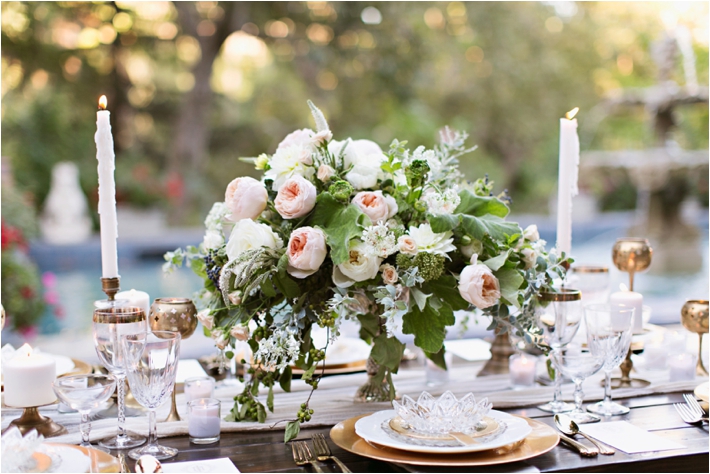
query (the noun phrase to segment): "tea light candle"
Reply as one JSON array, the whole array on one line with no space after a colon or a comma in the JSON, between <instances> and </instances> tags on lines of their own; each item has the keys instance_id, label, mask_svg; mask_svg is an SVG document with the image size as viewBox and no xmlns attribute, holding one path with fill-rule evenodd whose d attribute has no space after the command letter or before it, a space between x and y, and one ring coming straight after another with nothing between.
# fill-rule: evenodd
<instances>
[{"instance_id":1,"label":"tea light candle","mask_svg":"<svg viewBox=\"0 0 710 474\"><path fill-rule=\"evenodd\" d=\"M684 353L671 356L668 360L668 364L670 371L670 376L669 380L672 382L676 381L693 380L695 377L696 358L695 354Z\"/></svg>"},{"instance_id":2,"label":"tea light candle","mask_svg":"<svg viewBox=\"0 0 710 474\"><path fill-rule=\"evenodd\" d=\"M28 344L25 344L14 353L13 357L3 363L4 401L5 405L15 407L36 407L51 404L56 401L56 396L51 385L56 377L56 364L54 359L44 354L34 352Z\"/></svg>"},{"instance_id":3,"label":"tea light candle","mask_svg":"<svg viewBox=\"0 0 710 474\"><path fill-rule=\"evenodd\" d=\"M666 364L668 356L668 349L661 344L653 344L645 346L643 356L645 363L645 368L648 370L661 370L666 369Z\"/></svg>"},{"instance_id":4,"label":"tea light candle","mask_svg":"<svg viewBox=\"0 0 710 474\"><path fill-rule=\"evenodd\" d=\"M185 383L184 391L187 402L197 399L208 399L213 397L214 387L214 380L210 377L191 377L186 380Z\"/></svg>"},{"instance_id":5,"label":"tea light candle","mask_svg":"<svg viewBox=\"0 0 710 474\"><path fill-rule=\"evenodd\" d=\"M151 303L150 302L149 294L145 292L133 289L129 291L124 291L120 292L115 295L115 299L123 299L128 300L129 306L140 307L144 312L146 319L149 316Z\"/></svg>"},{"instance_id":6,"label":"tea light candle","mask_svg":"<svg viewBox=\"0 0 710 474\"><path fill-rule=\"evenodd\" d=\"M626 286L622 284L620 291L610 294L609 304L613 305L623 305L629 307L634 308L633 334L639 334L643 333L643 296L639 293L629 290Z\"/></svg>"},{"instance_id":7,"label":"tea light candle","mask_svg":"<svg viewBox=\"0 0 710 474\"><path fill-rule=\"evenodd\" d=\"M536 359L523 353L510 356L509 361L509 370L511 383L514 388L520 388L533 386L536 372Z\"/></svg>"},{"instance_id":8,"label":"tea light candle","mask_svg":"<svg viewBox=\"0 0 710 474\"><path fill-rule=\"evenodd\" d=\"M189 402L188 407L188 432L191 442L198 444L204 444L213 443L219 440L220 434L220 404L219 400L210 398L199 398Z\"/></svg>"}]
</instances>

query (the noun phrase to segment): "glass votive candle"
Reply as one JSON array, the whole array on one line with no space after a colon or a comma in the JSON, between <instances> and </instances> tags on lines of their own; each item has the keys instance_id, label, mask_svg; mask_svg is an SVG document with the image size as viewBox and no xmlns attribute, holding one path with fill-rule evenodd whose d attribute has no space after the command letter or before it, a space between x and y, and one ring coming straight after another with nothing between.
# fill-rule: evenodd
<instances>
[{"instance_id":1,"label":"glass votive candle","mask_svg":"<svg viewBox=\"0 0 710 474\"><path fill-rule=\"evenodd\" d=\"M198 377L192 377L185 380L184 387L185 398L188 403L193 400L203 398L213 398L215 382L213 378L206 376L202 376Z\"/></svg>"},{"instance_id":2,"label":"glass votive candle","mask_svg":"<svg viewBox=\"0 0 710 474\"><path fill-rule=\"evenodd\" d=\"M651 343L653 344L646 345L643 352L644 366L646 370L665 370L668 357L668 349L663 344L657 343Z\"/></svg>"},{"instance_id":3,"label":"glass votive candle","mask_svg":"<svg viewBox=\"0 0 710 474\"><path fill-rule=\"evenodd\" d=\"M430 387L442 385L449 382L449 371L441 368L428 358L426 358L425 367L426 385ZM453 355L450 353L444 353L444 360L448 369L450 370L453 360Z\"/></svg>"},{"instance_id":4,"label":"glass votive candle","mask_svg":"<svg viewBox=\"0 0 710 474\"><path fill-rule=\"evenodd\" d=\"M534 386L535 380L537 358L523 353L521 353L510 355L509 362L509 371L511 384L513 389L518 390Z\"/></svg>"},{"instance_id":5,"label":"glass votive candle","mask_svg":"<svg viewBox=\"0 0 710 474\"><path fill-rule=\"evenodd\" d=\"M690 380L694 380L695 376L697 357L695 354L685 353L674 355L668 358L668 366L670 371L669 378L670 382Z\"/></svg>"},{"instance_id":6,"label":"glass votive candle","mask_svg":"<svg viewBox=\"0 0 710 474\"><path fill-rule=\"evenodd\" d=\"M190 442L196 444L209 444L216 443L220 438L220 400L211 398L200 398L189 401L188 405L188 432Z\"/></svg>"}]
</instances>

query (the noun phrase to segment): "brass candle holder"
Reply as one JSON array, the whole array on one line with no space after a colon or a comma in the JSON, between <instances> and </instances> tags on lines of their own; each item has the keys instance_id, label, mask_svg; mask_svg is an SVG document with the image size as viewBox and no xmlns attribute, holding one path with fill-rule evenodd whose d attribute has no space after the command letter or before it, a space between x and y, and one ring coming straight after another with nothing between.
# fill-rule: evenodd
<instances>
[{"instance_id":1,"label":"brass candle holder","mask_svg":"<svg viewBox=\"0 0 710 474\"><path fill-rule=\"evenodd\" d=\"M168 297L170 298L157 298L151 306L149 320L149 325L152 331L166 331L179 332L184 340L189 337L194 333L197 326L196 308L194 304L190 299L186 298ZM169 415L164 421L168 422L181 420L177 410L176 401L176 387L173 387L171 399L171 409Z\"/></svg>"},{"instance_id":2,"label":"brass candle holder","mask_svg":"<svg viewBox=\"0 0 710 474\"><path fill-rule=\"evenodd\" d=\"M9 426L13 426L17 427L23 436L33 429L46 438L62 435L67 433L67 429L63 426L53 421L51 418L44 416L39 412L38 407L25 407L22 414L19 418L12 421Z\"/></svg>"},{"instance_id":3,"label":"brass candle holder","mask_svg":"<svg viewBox=\"0 0 710 474\"><path fill-rule=\"evenodd\" d=\"M649 268L652 260L653 251L647 239L630 237L631 238L618 238L612 249L612 259L614 264L620 271L629 273L629 290L633 291L635 273L644 271ZM630 374L633 369L633 363L631 356L633 351L631 346L625 359L620 366L622 375L621 378L612 378L612 388L640 388L650 385L650 382L642 379L631 378ZM636 318L643 318L642 314L637 314Z\"/></svg>"},{"instance_id":4,"label":"brass candle holder","mask_svg":"<svg viewBox=\"0 0 710 474\"><path fill-rule=\"evenodd\" d=\"M699 338L698 359L697 363L696 374L702 376L708 376L708 371L705 367L702 360L702 344L703 334L708 333L708 300L688 300L683 306L681 310L681 321L683 326L690 331L698 334Z\"/></svg>"}]
</instances>

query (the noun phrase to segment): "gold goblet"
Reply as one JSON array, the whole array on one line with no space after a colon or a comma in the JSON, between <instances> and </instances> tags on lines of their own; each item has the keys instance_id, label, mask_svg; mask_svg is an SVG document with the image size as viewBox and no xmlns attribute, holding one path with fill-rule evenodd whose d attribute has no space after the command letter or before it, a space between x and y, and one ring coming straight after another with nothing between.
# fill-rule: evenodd
<instances>
[{"instance_id":1,"label":"gold goblet","mask_svg":"<svg viewBox=\"0 0 710 474\"><path fill-rule=\"evenodd\" d=\"M618 239L614 245L612 251L612 257L614 265L621 271L629 272L629 290L633 292L634 286L634 279L635 273L644 271L649 268L652 260L653 251L647 239L641 238L628 237ZM620 379L612 379L612 388L633 387L639 388L650 385L650 382L642 379L633 379L629 376L633 368L633 363L631 358L632 348L630 347L626 358L622 363L620 367L622 374ZM642 313L634 316L642 319Z\"/></svg>"},{"instance_id":2,"label":"gold goblet","mask_svg":"<svg viewBox=\"0 0 710 474\"><path fill-rule=\"evenodd\" d=\"M633 292L634 284L634 276L636 272L641 272L647 269L651 265L653 251L647 239L637 238L621 238L616 241L612 251L612 256L615 266L621 271L628 272L630 280L629 289Z\"/></svg>"},{"instance_id":3,"label":"gold goblet","mask_svg":"<svg viewBox=\"0 0 710 474\"><path fill-rule=\"evenodd\" d=\"M179 332L184 340L189 337L194 333L197 326L196 310L195 306L189 298L169 297L165 298L157 298L151 306L149 320L149 324L152 331L166 331ZM180 421L181 419L178 413L176 403L176 387L173 387L171 399L171 409L169 414L165 421Z\"/></svg>"},{"instance_id":4,"label":"gold goblet","mask_svg":"<svg viewBox=\"0 0 710 474\"><path fill-rule=\"evenodd\" d=\"M690 331L698 334L699 338L698 360L697 364L696 375L708 376L708 372L703 363L702 358L702 344L703 334L708 333L708 300L688 300L683 306L681 310L681 321L684 327Z\"/></svg>"}]
</instances>

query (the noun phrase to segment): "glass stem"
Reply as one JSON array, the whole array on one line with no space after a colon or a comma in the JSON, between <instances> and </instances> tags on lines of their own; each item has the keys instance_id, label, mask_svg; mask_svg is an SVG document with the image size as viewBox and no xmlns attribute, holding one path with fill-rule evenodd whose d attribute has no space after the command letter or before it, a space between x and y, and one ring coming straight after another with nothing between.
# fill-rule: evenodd
<instances>
[{"instance_id":1,"label":"glass stem","mask_svg":"<svg viewBox=\"0 0 710 474\"><path fill-rule=\"evenodd\" d=\"M553 364L554 372L555 370L554 383L554 388L553 399L552 404L554 405L558 404L561 397L561 391L562 375L560 370Z\"/></svg>"},{"instance_id":2,"label":"glass stem","mask_svg":"<svg viewBox=\"0 0 710 474\"><path fill-rule=\"evenodd\" d=\"M117 379L117 399L118 421L118 438L121 439L126 436L125 423L125 376L118 376Z\"/></svg>"},{"instance_id":3,"label":"glass stem","mask_svg":"<svg viewBox=\"0 0 710 474\"><path fill-rule=\"evenodd\" d=\"M582 412L582 404L584 396L584 393L582 388L582 384L583 380L576 380L575 383L574 401L575 403L575 412Z\"/></svg>"},{"instance_id":4,"label":"glass stem","mask_svg":"<svg viewBox=\"0 0 710 474\"><path fill-rule=\"evenodd\" d=\"M156 417L156 413L154 409L149 411L149 435L148 446L153 446L157 445L157 430Z\"/></svg>"},{"instance_id":5,"label":"glass stem","mask_svg":"<svg viewBox=\"0 0 710 474\"><path fill-rule=\"evenodd\" d=\"M81 411L81 423L80 428L82 440L81 446L90 446L90 430L91 426L90 421L90 411Z\"/></svg>"},{"instance_id":6,"label":"glass stem","mask_svg":"<svg viewBox=\"0 0 710 474\"><path fill-rule=\"evenodd\" d=\"M604 400L604 405L608 405L612 403L611 388L611 372L609 371L605 371L605 377Z\"/></svg>"}]
</instances>

